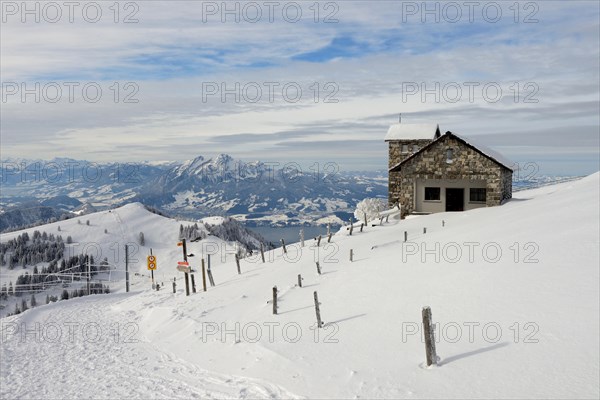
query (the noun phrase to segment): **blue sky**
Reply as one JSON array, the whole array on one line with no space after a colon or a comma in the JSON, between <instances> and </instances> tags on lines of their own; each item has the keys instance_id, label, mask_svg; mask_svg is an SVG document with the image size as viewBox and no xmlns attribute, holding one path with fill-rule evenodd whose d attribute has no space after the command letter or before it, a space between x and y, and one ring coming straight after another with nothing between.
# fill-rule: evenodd
<instances>
[{"instance_id":1,"label":"blue sky","mask_svg":"<svg viewBox=\"0 0 600 400\"><path fill-rule=\"evenodd\" d=\"M256 23L248 22L256 14L243 12L248 2L228 2L226 7L238 9L239 23L220 9L207 14L206 2L137 1L136 24L121 21L132 10L123 8L115 24L109 2L101 2L104 18L92 24L76 13L73 24L64 18L58 23L23 21L18 11L3 9L0 40L2 84L1 156L35 158L72 157L102 161L181 160L227 152L245 160L317 162L337 162L342 169L384 169L388 158L383 137L402 111L404 123L438 122L443 130L480 137L517 162L538 162L543 172L551 174L586 174L599 169L598 149L600 93L599 84L599 2L518 2L519 16L515 16L514 2L480 2L470 22L467 8L461 8L462 16L453 22L449 2L428 2L426 8L439 10L438 15L423 13L422 2L364 1L317 2L319 14L315 23L314 2L281 2L269 21L267 8L259 1L263 17ZM87 102L80 88L92 83L103 91L98 102ZM10 91L24 84L27 89L40 85L41 102ZM488 85L502 88L502 97L492 102L481 89ZM64 89L58 102L47 101L53 91L43 92L50 82ZM456 102L444 89L459 86L463 92ZM77 84L73 101L69 101L65 81ZM298 4L303 17L294 23L294 12L283 13L285 6L294 11ZM402 96L407 84L417 84L419 93ZM500 6L502 16L492 23L496 5ZM476 84L471 100L465 83ZM423 98L423 90L438 91L439 101L433 92Z\"/></svg>"}]
</instances>

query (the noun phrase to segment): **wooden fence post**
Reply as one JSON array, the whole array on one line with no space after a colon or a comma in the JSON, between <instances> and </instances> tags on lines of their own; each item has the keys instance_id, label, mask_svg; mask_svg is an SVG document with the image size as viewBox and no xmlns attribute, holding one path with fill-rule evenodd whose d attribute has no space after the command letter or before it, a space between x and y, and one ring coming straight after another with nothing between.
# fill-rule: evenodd
<instances>
[{"instance_id":1,"label":"wooden fence post","mask_svg":"<svg viewBox=\"0 0 600 400\"><path fill-rule=\"evenodd\" d=\"M195 274L190 274L191 278L192 288L192 292L195 293L196 293L195 278Z\"/></svg>"},{"instance_id":2,"label":"wooden fence post","mask_svg":"<svg viewBox=\"0 0 600 400\"><path fill-rule=\"evenodd\" d=\"M209 253L207 256L207 270L209 281L212 287L216 286L215 285L212 273L211 266L211 256Z\"/></svg>"},{"instance_id":3,"label":"wooden fence post","mask_svg":"<svg viewBox=\"0 0 600 400\"><path fill-rule=\"evenodd\" d=\"M368 224L368 220L366 212L363 212L364 218L364 224L366 225Z\"/></svg>"},{"instance_id":4,"label":"wooden fence post","mask_svg":"<svg viewBox=\"0 0 600 400\"><path fill-rule=\"evenodd\" d=\"M387 215L386 218L385 222L386 221L387 224L389 221L389 215Z\"/></svg>"},{"instance_id":5,"label":"wooden fence post","mask_svg":"<svg viewBox=\"0 0 600 400\"><path fill-rule=\"evenodd\" d=\"M319 234L317 241L317 247L320 247L320 244L322 236L320 235Z\"/></svg>"},{"instance_id":6,"label":"wooden fence post","mask_svg":"<svg viewBox=\"0 0 600 400\"><path fill-rule=\"evenodd\" d=\"M426 234L426 229L428 228L424 227L423 230L423 234Z\"/></svg>"},{"instance_id":7,"label":"wooden fence post","mask_svg":"<svg viewBox=\"0 0 600 400\"><path fill-rule=\"evenodd\" d=\"M328 234L328 238L327 242L330 243L332 237L332 233L331 232Z\"/></svg>"},{"instance_id":8,"label":"wooden fence post","mask_svg":"<svg viewBox=\"0 0 600 400\"><path fill-rule=\"evenodd\" d=\"M350 249L350 262L354 261L353 260L353 249Z\"/></svg>"},{"instance_id":9,"label":"wooden fence post","mask_svg":"<svg viewBox=\"0 0 600 400\"><path fill-rule=\"evenodd\" d=\"M407 231L404 231L404 242L408 241L407 240Z\"/></svg>"},{"instance_id":10,"label":"wooden fence post","mask_svg":"<svg viewBox=\"0 0 600 400\"><path fill-rule=\"evenodd\" d=\"M301 287L302 287L302 279L301 274L298 274L297 278L298 280L298 286Z\"/></svg>"},{"instance_id":11,"label":"wooden fence post","mask_svg":"<svg viewBox=\"0 0 600 400\"><path fill-rule=\"evenodd\" d=\"M317 291L314 291L314 297L315 309L317 321L318 328L321 328L323 324L321 320L320 310Z\"/></svg>"},{"instance_id":12,"label":"wooden fence post","mask_svg":"<svg viewBox=\"0 0 600 400\"><path fill-rule=\"evenodd\" d=\"M352 218L350 218L350 222L349 235L352 235L353 229L353 225Z\"/></svg>"},{"instance_id":13,"label":"wooden fence post","mask_svg":"<svg viewBox=\"0 0 600 400\"><path fill-rule=\"evenodd\" d=\"M272 297L273 309L273 314L276 315L277 313L277 286L274 286L272 290L273 298Z\"/></svg>"},{"instance_id":14,"label":"wooden fence post","mask_svg":"<svg viewBox=\"0 0 600 400\"><path fill-rule=\"evenodd\" d=\"M361 223L360 230L360 232L363 232L363 229L364 223Z\"/></svg>"},{"instance_id":15,"label":"wooden fence post","mask_svg":"<svg viewBox=\"0 0 600 400\"><path fill-rule=\"evenodd\" d=\"M206 292L207 290L206 279L205 262L204 258L202 258L201 266L202 270L202 271L203 291Z\"/></svg>"},{"instance_id":16,"label":"wooden fence post","mask_svg":"<svg viewBox=\"0 0 600 400\"><path fill-rule=\"evenodd\" d=\"M442 227L446 226L445 225L445 221L443 219L442 221Z\"/></svg>"},{"instance_id":17,"label":"wooden fence post","mask_svg":"<svg viewBox=\"0 0 600 400\"><path fill-rule=\"evenodd\" d=\"M321 275L321 271L319 262L317 260L316 265L317 271L319 275Z\"/></svg>"},{"instance_id":18,"label":"wooden fence post","mask_svg":"<svg viewBox=\"0 0 600 400\"><path fill-rule=\"evenodd\" d=\"M264 252L263 244L261 242L260 247L262 262L265 263L265 259Z\"/></svg>"},{"instance_id":19,"label":"wooden fence post","mask_svg":"<svg viewBox=\"0 0 600 400\"><path fill-rule=\"evenodd\" d=\"M422 316L424 335L426 350L426 356L427 366L431 366L433 364L437 364L437 357L435 345L435 336L432 321L432 316L430 307L423 307L422 312Z\"/></svg>"},{"instance_id":20,"label":"wooden fence post","mask_svg":"<svg viewBox=\"0 0 600 400\"><path fill-rule=\"evenodd\" d=\"M281 241L283 249L284 254L287 254L287 252L284 240L282 237Z\"/></svg>"},{"instance_id":21,"label":"wooden fence post","mask_svg":"<svg viewBox=\"0 0 600 400\"><path fill-rule=\"evenodd\" d=\"M235 257L237 268L238 275L239 274L241 274L240 263L239 257L237 253L236 252ZM261 246L261 251L262 249L262 244Z\"/></svg>"},{"instance_id":22,"label":"wooden fence post","mask_svg":"<svg viewBox=\"0 0 600 400\"><path fill-rule=\"evenodd\" d=\"M176 280L174 277L173 284L173 293L176 293Z\"/></svg>"}]
</instances>

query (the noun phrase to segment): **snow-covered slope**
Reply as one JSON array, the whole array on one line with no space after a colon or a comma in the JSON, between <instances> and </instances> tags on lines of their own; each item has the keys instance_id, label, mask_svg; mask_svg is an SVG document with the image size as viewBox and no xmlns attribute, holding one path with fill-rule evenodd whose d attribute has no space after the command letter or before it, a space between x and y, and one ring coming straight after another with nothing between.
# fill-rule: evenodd
<instances>
[{"instance_id":1,"label":"snow-covered slope","mask_svg":"<svg viewBox=\"0 0 600 400\"><path fill-rule=\"evenodd\" d=\"M581 180L517 193L514 199L501 207L416 217L355 231L351 237L343 227L332 239L332 244L315 249L311 239L302 250L298 244L266 253L266 264L257 257L242 260L239 276L232 255L213 269L216 285L186 298L180 285L175 295L168 289L153 292L147 279L134 287L133 293L90 296L40 307L3 320L0 368L1 397L121 398L260 397L364 398L599 398L599 281L599 173ZM425 352L419 333L422 306L431 306L437 337L438 367L424 368ZM166 248L158 253L165 270L172 271L179 254ZM315 331L313 291L317 291L325 327ZM274 285L278 288L279 315L273 315L270 302ZM20 335L24 328L33 329L39 322L41 338ZM63 336L51 343L50 323L60 327ZM74 321L80 324L69 337L67 326ZM296 285L298 273L304 278L302 289ZM323 275L317 274L315 260L319 260ZM134 232L142 228L132 223L127 231ZM158 248L161 241L154 237L149 241ZM156 223L157 236L165 228ZM354 262L349 261L350 249L354 250ZM409 242L402 242L406 230ZM95 338L92 325L100 332Z\"/></svg>"}]
</instances>

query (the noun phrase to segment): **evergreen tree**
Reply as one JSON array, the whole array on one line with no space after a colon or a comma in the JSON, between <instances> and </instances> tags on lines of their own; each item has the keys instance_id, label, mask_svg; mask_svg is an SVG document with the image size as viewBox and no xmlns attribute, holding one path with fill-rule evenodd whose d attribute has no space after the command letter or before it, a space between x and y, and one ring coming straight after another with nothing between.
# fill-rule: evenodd
<instances>
[{"instance_id":1,"label":"evergreen tree","mask_svg":"<svg viewBox=\"0 0 600 400\"><path fill-rule=\"evenodd\" d=\"M72 244L73 242L72 238L70 235L68 236L67 237L66 243L68 244Z\"/></svg>"},{"instance_id":2,"label":"evergreen tree","mask_svg":"<svg viewBox=\"0 0 600 400\"><path fill-rule=\"evenodd\" d=\"M26 299L22 299L21 306L21 312L23 312L27 310L28 308Z\"/></svg>"},{"instance_id":3,"label":"evergreen tree","mask_svg":"<svg viewBox=\"0 0 600 400\"><path fill-rule=\"evenodd\" d=\"M37 303L36 298L34 294L32 294L31 297L30 301L31 307L32 308L36 307L37 305Z\"/></svg>"},{"instance_id":4,"label":"evergreen tree","mask_svg":"<svg viewBox=\"0 0 600 400\"><path fill-rule=\"evenodd\" d=\"M65 289L64 289L61 295L60 301L61 300L68 300L69 298L69 294L67 290Z\"/></svg>"},{"instance_id":5,"label":"evergreen tree","mask_svg":"<svg viewBox=\"0 0 600 400\"><path fill-rule=\"evenodd\" d=\"M50 297L47 293L46 298L46 304L49 304L50 302Z\"/></svg>"}]
</instances>

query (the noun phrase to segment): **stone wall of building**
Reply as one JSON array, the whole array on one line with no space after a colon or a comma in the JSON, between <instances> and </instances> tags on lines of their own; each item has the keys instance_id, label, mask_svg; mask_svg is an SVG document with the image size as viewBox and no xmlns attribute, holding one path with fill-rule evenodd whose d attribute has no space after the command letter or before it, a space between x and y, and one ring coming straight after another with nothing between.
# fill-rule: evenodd
<instances>
[{"instance_id":1,"label":"stone wall of building","mask_svg":"<svg viewBox=\"0 0 600 400\"><path fill-rule=\"evenodd\" d=\"M414 146L418 146L417 151L433 141L432 140L426 139L416 139L412 140L400 140L388 141L389 149L388 168L395 166L409 156L415 153ZM402 153L402 146L407 144L408 148L408 153Z\"/></svg>"},{"instance_id":2,"label":"stone wall of building","mask_svg":"<svg viewBox=\"0 0 600 400\"><path fill-rule=\"evenodd\" d=\"M396 140L388 142L389 148L388 169L396 165L422 148L432 142L432 140L426 139L414 139L412 140ZM399 191L399 182L400 172L389 172L388 189L388 201L390 208L397 204ZM402 146L407 144L408 148L408 153L402 153ZM415 152L415 146L419 146L418 147Z\"/></svg>"},{"instance_id":3,"label":"stone wall of building","mask_svg":"<svg viewBox=\"0 0 600 400\"><path fill-rule=\"evenodd\" d=\"M444 136L432 146L404 164L400 172L390 172L389 189L389 200L390 206L400 201L403 217L414 211L414 182L418 179L442 179L454 180L458 179L483 180L487 182L486 187L487 193L486 206L493 206L500 205L502 201L511 196L512 188L512 177L509 183L508 176L513 177L511 171L503 167L451 136ZM447 162L447 149L453 149L452 163Z\"/></svg>"}]
</instances>

